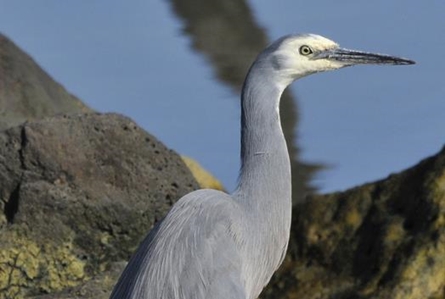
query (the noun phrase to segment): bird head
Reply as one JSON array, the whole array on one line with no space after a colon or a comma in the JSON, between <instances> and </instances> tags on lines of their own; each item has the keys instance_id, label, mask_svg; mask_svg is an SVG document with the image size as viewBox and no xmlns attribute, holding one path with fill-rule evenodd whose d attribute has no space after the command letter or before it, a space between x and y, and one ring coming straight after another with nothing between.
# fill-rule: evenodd
<instances>
[{"instance_id":1,"label":"bird head","mask_svg":"<svg viewBox=\"0 0 445 299\"><path fill-rule=\"evenodd\" d=\"M312 34L299 34L286 36L278 40L268 47L260 56L260 61L263 56L274 70L290 82L294 80L314 73L327 71L360 64L379 64L402 65L414 64L414 61L388 55L371 53L341 48L338 44L333 41L321 36Z\"/></svg>"}]
</instances>

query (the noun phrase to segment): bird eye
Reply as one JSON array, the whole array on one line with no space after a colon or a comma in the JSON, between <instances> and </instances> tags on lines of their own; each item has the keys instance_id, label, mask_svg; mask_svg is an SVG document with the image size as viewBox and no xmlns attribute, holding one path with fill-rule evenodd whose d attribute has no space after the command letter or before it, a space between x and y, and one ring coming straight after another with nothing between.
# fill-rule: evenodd
<instances>
[{"instance_id":1,"label":"bird eye","mask_svg":"<svg viewBox=\"0 0 445 299\"><path fill-rule=\"evenodd\" d=\"M299 52L300 54L305 56L309 55L313 53L312 49L308 46L306 45L304 45L300 47Z\"/></svg>"}]
</instances>

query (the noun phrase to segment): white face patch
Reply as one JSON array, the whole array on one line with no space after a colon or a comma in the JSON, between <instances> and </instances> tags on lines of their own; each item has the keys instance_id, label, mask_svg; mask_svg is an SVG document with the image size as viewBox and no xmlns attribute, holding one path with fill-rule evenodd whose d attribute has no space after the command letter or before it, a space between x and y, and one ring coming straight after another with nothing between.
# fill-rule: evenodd
<instances>
[{"instance_id":1,"label":"white face patch","mask_svg":"<svg viewBox=\"0 0 445 299\"><path fill-rule=\"evenodd\" d=\"M318 35L310 34L303 34L301 35L290 35L279 40L269 48L269 62L273 69L281 76L283 81L287 84L291 83L294 80L310 74L337 69L343 67L344 65L330 61L326 59L312 59L317 53L332 49L336 49L340 46L333 41Z\"/></svg>"},{"instance_id":2,"label":"white face patch","mask_svg":"<svg viewBox=\"0 0 445 299\"><path fill-rule=\"evenodd\" d=\"M289 46L295 49L299 49L301 46L306 45L310 47L314 51L322 51L339 47L339 45L335 42L319 35L311 34L305 34L301 35L291 36L287 39L284 40L282 46L288 47Z\"/></svg>"}]
</instances>

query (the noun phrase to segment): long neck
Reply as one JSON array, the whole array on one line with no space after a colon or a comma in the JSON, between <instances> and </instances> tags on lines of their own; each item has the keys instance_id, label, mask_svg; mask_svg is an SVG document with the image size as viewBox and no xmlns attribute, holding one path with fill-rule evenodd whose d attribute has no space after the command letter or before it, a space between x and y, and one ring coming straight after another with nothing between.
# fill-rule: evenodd
<instances>
[{"instance_id":1,"label":"long neck","mask_svg":"<svg viewBox=\"0 0 445 299\"><path fill-rule=\"evenodd\" d=\"M285 139L281 127L279 112L279 104L281 95L288 84L280 84L273 69L265 67L261 62L257 62L250 70L243 87L241 103L242 109L241 134L241 158L242 162L238 188L234 193L239 201L250 208L257 208L261 211L275 211L287 214L291 200L291 176L290 163Z\"/></svg>"}]
</instances>

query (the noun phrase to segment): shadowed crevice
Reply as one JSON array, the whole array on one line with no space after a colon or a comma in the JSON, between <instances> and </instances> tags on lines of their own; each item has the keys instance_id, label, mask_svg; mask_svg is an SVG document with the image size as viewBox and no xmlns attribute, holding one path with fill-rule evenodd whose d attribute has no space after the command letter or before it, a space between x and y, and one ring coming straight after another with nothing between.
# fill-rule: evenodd
<instances>
[{"instance_id":1,"label":"shadowed crevice","mask_svg":"<svg viewBox=\"0 0 445 299\"><path fill-rule=\"evenodd\" d=\"M8 223L13 225L15 216L17 214L19 206L20 183L19 183L16 188L12 191L9 197L7 202L5 204L4 209L4 213Z\"/></svg>"},{"instance_id":2,"label":"shadowed crevice","mask_svg":"<svg viewBox=\"0 0 445 299\"><path fill-rule=\"evenodd\" d=\"M20 148L18 151L21 167L22 170L26 170L25 163L25 161L23 151L26 146L27 146L28 142L28 140L26 134L26 129L24 124L21 128L20 135Z\"/></svg>"}]
</instances>

